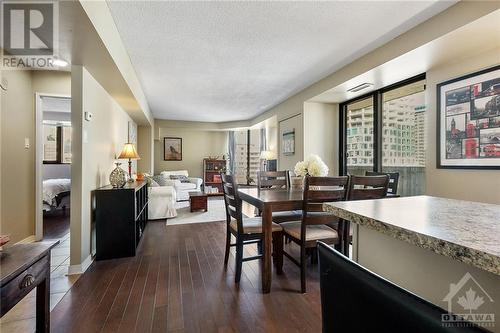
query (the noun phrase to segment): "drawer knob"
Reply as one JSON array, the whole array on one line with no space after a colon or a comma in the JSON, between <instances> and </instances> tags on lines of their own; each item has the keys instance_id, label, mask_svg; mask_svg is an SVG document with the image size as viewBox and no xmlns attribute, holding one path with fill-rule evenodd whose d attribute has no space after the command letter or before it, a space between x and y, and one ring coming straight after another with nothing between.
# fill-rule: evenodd
<instances>
[{"instance_id":1,"label":"drawer knob","mask_svg":"<svg viewBox=\"0 0 500 333\"><path fill-rule=\"evenodd\" d=\"M20 283L19 287L20 289L24 289L32 285L35 281L35 279L33 275L31 274L27 274L22 280Z\"/></svg>"}]
</instances>

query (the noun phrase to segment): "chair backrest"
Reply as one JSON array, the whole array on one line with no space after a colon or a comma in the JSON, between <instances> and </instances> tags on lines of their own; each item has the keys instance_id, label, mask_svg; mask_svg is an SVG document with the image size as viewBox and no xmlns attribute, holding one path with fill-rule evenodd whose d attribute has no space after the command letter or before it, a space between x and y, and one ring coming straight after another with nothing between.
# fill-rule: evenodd
<instances>
[{"instance_id":1,"label":"chair backrest","mask_svg":"<svg viewBox=\"0 0 500 333\"><path fill-rule=\"evenodd\" d=\"M277 188L288 189L290 186L289 174L288 170L284 171L259 171L257 177L257 185L259 189L272 188Z\"/></svg>"},{"instance_id":2,"label":"chair backrest","mask_svg":"<svg viewBox=\"0 0 500 333\"><path fill-rule=\"evenodd\" d=\"M338 218L334 215L323 211L323 203L327 202L340 201L345 200L348 190L348 182L349 178L346 176L341 176L339 177L305 177L303 200L302 229L301 235L304 241L305 240L306 228L307 225L315 225L326 224L338 221Z\"/></svg>"},{"instance_id":3,"label":"chair backrest","mask_svg":"<svg viewBox=\"0 0 500 333\"><path fill-rule=\"evenodd\" d=\"M405 332L409 333L432 332L450 332L456 330L443 326L442 315L448 312L366 269L322 242L318 242L321 302L322 312L323 332ZM481 328L468 323L472 327L460 327L456 331L465 332L487 332Z\"/></svg>"},{"instance_id":4,"label":"chair backrest","mask_svg":"<svg viewBox=\"0 0 500 333\"><path fill-rule=\"evenodd\" d=\"M357 200L378 199L383 198L387 195L387 191L389 180L389 176L386 174L378 176L350 176L348 196L347 195L347 200Z\"/></svg>"},{"instance_id":5,"label":"chair backrest","mask_svg":"<svg viewBox=\"0 0 500 333\"><path fill-rule=\"evenodd\" d=\"M388 175L389 177L389 181L387 193L390 194L396 195L397 193L398 184L399 178L399 172L389 172L385 173L381 172L366 171L365 175L367 176Z\"/></svg>"},{"instance_id":6,"label":"chair backrest","mask_svg":"<svg viewBox=\"0 0 500 333\"><path fill-rule=\"evenodd\" d=\"M221 173L222 186L223 190L225 204L226 210L226 220L228 225L231 221L231 218L234 218L237 222L238 233L243 233L242 201L239 197L237 184L233 175L229 175L224 173Z\"/></svg>"}]
</instances>

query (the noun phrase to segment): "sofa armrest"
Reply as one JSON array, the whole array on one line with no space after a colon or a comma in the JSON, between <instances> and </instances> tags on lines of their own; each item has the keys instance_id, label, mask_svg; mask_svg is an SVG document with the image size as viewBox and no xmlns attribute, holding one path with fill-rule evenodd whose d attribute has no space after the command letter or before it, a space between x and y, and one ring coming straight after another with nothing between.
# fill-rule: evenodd
<instances>
[{"instance_id":1,"label":"sofa armrest","mask_svg":"<svg viewBox=\"0 0 500 333\"><path fill-rule=\"evenodd\" d=\"M166 186L172 186L175 187L181 183L180 180L174 179L166 179ZM165 187L165 186L161 186L164 187Z\"/></svg>"},{"instance_id":2,"label":"sofa armrest","mask_svg":"<svg viewBox=\"0 0 500 333\"><path fill-rule=\"evenodd\" d=\"M203 182L204 181L200 178L190 177L188 177L189 182L190 182L196 185L196 186L198 190L200 189Z\"/></svg>"},{"instance_id":3,"label":"sofa armrest","mask_svg":"<svg viewBox=\"0 0 500 333\"><path fill-rule=\"evenodd\" d=\"M172 196L174 201L176 200L176 193L175 189L171 186L158 186L156 187L149 187L149 196L150 198L159 197Z\"/></svg>"}]
</instances>

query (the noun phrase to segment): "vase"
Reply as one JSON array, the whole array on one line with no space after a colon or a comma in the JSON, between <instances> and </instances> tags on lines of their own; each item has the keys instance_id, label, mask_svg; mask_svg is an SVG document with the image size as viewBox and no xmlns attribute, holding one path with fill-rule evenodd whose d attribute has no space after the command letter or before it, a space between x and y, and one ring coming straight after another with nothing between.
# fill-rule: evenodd
<instances>
[{"instance_id":1,"label":"vase","mask_svg":"<svg viewBox=\"0 0 500 333\"><path fill-rule=\"evenodd\" d=\"M304 181L304 177L301 177L297 176L295 177L291 177L291 184L290 184L292 189L303 189Z\"/></svg>"},{"instance_id":2,"label":"vase","mask_svg":"<svg viewBox=\"0 0 500 333\"><path fill-rule=\"evenodd\" d=\"M121 163L117 162L115 163L116 167L111 173L109 177L110 184L111 184L113 188L120 188L124 186L127 181L127 176L124 170L120 167Z\"/></svg>"}]
</instances>

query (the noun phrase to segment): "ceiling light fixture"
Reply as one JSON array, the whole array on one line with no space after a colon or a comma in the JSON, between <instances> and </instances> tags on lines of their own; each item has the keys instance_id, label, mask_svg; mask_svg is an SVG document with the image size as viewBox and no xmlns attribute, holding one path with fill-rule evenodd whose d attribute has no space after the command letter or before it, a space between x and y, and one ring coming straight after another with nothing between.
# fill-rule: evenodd
<instances>
[{"instance_id":1,"label":"ceiling light fixture","mask_svg":"<svg viewBox=\"0 0 500 333\"><path fill-rule=\"evenodd\" d=\"M64 60L57 58L55 58L52 63L53 63L54 66L61 67L66 67L68 64L68 62Z\"/></svg>"},{"instance_id":2,"label":"ceiling light fixture","mask_svg":"<svg viewBox=\"0 0 500 333\"><path fill-rule=\"evenodd\" d=\"M363 83L359 85L352 88L348 89L349 92L357 92L372 86L374 85L370 83Z\"/></svg>"}]
</instances>

